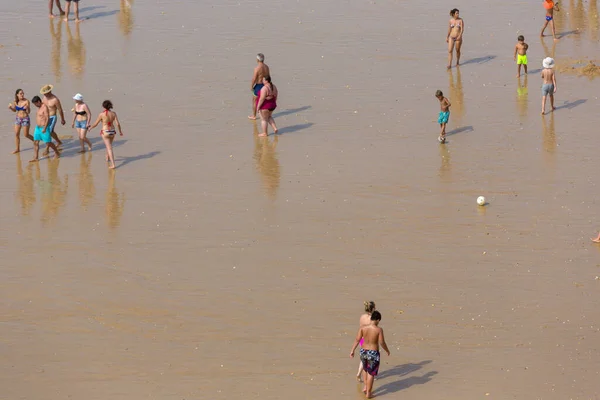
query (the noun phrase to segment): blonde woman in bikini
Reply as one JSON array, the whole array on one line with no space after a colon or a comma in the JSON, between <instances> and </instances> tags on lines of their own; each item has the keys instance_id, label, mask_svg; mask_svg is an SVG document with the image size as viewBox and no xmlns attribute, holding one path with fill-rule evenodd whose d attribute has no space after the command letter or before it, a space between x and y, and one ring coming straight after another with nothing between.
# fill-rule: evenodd
<instances>
[{"instance_id":1,"label":"blonde woman in bikini","mask_svg":"<svg viewBox=\"0 0 600 400\"><path fill-rule=\"evenodd\" d=\"M376 310L376 304L372 301L364 301L364 312L360 318L359 323L360 329L370 325L371 321L371 317L372 313ZM357 381L361 382L362 381L366 382L366 375L363 380L362 374L366 374L363 368L362 360L359 364L358 371L356 377ZM360 344L361 348L365 340L361 340Z\"/></svg>"},{"instance_id":2,"label":"blonde woman in bikini","mask_svg":"<svg viewBox=\"0 0 600 400\"><path fill-rule=\"evenodd\" d=\"M455 8L450 11L451 18L449 22L447 37L446 41L448 44L448 62L447 69L451 69L454 47L456 50L456 65L459 66L460 64L461 49L463 41L464 25L464 21L459 15L459 10Z\"/></svg>"},{"instance_id":3,"label":"blonde woman in bikini","mask_svg":"<svg viewBox=\"0 0 600 400\"><path fill-rule=\"evenodd\" d=\"M106 147L106 161L111 163L109 169L115 169L114 155L112 143L116 134L115 125L119 131L119 135L124 136L116 113L112 111L113 105L110 100L105 100L102 104L104 111L100 113L96 121L88 130L93 130L101 121L103 127L101 133L101 135Z\"/></svg>"}]
</instances>

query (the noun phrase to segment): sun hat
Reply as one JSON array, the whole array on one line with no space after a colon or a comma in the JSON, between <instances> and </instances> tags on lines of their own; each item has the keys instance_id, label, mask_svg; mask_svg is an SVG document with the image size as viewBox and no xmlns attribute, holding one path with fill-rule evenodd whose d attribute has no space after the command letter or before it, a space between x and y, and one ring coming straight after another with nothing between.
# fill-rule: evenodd
<instances>
[{"instance_id":1,"label":"sun hat","mask_svg":"<svg viewBox=\"0 0 600 400\"><path fill-rule=\"evenodd\" d=\"M73 95L73 99L77 101L83 101L83 97L82 94L78 93L74 96Z\"/></svg>"},{"instance_id":2,"label":"sun hat","mask_svg":"<svg viewBox=\"0 0 600 400\"><path fill-rule=\"evenodd\" d=\"M53 85L49 84L44 86L40 89L40 94L44 95L51 92L53 89Z\"/></svg>"},{"instance_id":3,"label":"sun hat","mask_svg":"<svg viewBox=\"0 0 600 400\"><path fill-rule=\"evenodd\" d=\"M543 64L543 68L553 68L554 66L554 59L550 57L548 57L544 59L542 63Z\"/></svg>"}]
</instances>

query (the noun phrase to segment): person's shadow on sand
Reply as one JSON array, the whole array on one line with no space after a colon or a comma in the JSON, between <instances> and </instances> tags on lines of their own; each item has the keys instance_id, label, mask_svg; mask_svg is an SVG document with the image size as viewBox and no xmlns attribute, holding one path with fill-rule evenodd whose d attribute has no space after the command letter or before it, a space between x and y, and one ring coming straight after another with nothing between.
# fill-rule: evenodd
<instances>
[{"instance_id":1,"label":"person's shadow on sand","mask_svg":"<svg viewBox=\"0 0 600 400\"><path fill-rule=\"evenodd\" d=\"M376 396L381 396L387 394L395 393L405 389L409 388L414 385L421 385L427 383L439 372L435 371L431 371L421 376L414 376L402 379L382 385L374 390L373 393Z\"/></svg>"}]
</instances>

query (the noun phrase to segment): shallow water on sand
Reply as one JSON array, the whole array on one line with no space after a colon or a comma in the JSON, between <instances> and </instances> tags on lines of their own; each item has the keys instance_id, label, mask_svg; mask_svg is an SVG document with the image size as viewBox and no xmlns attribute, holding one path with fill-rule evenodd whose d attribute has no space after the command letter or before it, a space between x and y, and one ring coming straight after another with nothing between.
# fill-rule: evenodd
<instances>
[{"instance_id":1,"label":"shallow water on sand","mask_svg":"<svg viewBox=\"0 0 600 400\"><path fill-rule=\"evenodd\" d=\"M596 229L597 160L597 80L558 74L557 112L541 117L539 65L546 55L561 60L599 57L597 1L565 1L557 18L558 44L538 37L544 10L537 2L458 1L466 26L462 67L445 72L447 6L415 2L221 2L217 5L183 0L171 2L82 2L82 16L89 18L78 27L47 19L44 5L34 7L24 2L0 4L1 79L7 101L18 86L31 98L43 84L52 83L69 111L73 93L83 92L95 116L105 98L112 99L126 133L116 141L117 171L107 172L98 130L91 133L94 152L79 156L76 141L67 141L63 158L30 164L31 143L13 157L12 115L6 113L0 124L2 149L0 182L2 327L0 384L7 399L260 398L272 399L361 398L353 377L358 363L348 358L363 300L376 300L393 356L384 357L375 393L380 398L508 399L598 399L600 250L588 241ZM281 95L275 117L282 135L259 140L255 125L247 120L250 79L256 52L264 52ZM436 88L444 91L452 103L448 144L438 145ZM531 75L518 81L512 55L517 34L527 36ZM477 208L474 199L484 194L490 204ZM73 135L68 125L57 130L60 135Z\"/></svg>"}]
</instances>

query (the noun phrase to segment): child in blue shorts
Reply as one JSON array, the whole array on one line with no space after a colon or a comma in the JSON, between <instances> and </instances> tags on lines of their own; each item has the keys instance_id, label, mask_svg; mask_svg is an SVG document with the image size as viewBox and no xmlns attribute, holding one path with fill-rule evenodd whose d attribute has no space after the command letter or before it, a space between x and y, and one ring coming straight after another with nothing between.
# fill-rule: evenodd
<instances>
[{"instance_id":1,"label":"child in blue shorts","mask_svg":"<svg viewBox=\"0 0 600 400\"><path fill-rule=\"evenodd\" d=\"M440 125L441 132L437 140L441 143L445 143L446 139L446 126L449 120L450 112L449 107L450 109L451 104L447 98L443 94L441 90L437 90L435 94L436 98L439 100L440 104L441 110L438 117L438 122Z\"/></svg>"}]
</instances>

